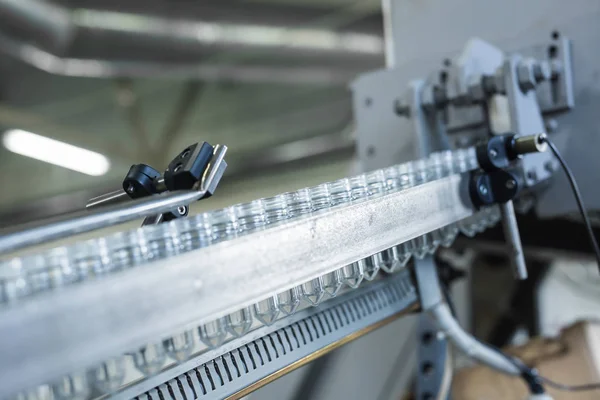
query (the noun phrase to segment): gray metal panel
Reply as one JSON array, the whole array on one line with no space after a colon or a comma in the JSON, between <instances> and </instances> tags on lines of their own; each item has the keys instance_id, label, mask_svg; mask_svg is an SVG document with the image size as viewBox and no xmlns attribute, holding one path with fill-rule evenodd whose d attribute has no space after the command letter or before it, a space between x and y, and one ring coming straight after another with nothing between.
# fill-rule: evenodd
<instances>
[{"instance_id":1,"label":"gray metal panel","mask_svg":"<svg viewBox=\"0 0 600 400\"><path fill-rule=\"evenodd\" d=\"M423 64L413 63L392 70L380 70L362 75L352 83L353 99L353 107L356 123L357 152L364 172L402 162L414 160L422 156L422 145L414 133L414 123L411 119L398 115L395 110L395 102L407 92L409 81L416 79L422 79L424 71L433 71L440 66L436 63Z\"/></svg>"},{"instance_id":2,"label":"gray metal panel","mask_svg":"<svg viewBox=\"0 0 600 400\"><path fill-rule=\"evenodd\" d=\"M404 270L386 279L327 302L319 307L307 309L296 315L283 321L279 321L280 326L264 327L253 333L254 339L250 341L246 338L237 339L226 346L201 355L185 363L147 379L116 394L119 398L132 398L136 396L143 398L149 394L153 396L159 389L164 399L176 399L182 392L195 393L194 398L205 398L217 399L226 397L330 344L406 309L418 300L408 270ZM361 318L340 317L344 324L321 328L317 320L325 318L325 314L345 315L341 310L345 305L359 302L369 305L361 314ZM298 327L309 327L311 335L306 331L305 340L296 341L294 336L286 333ZM393 287L399 288L403 286L409 288L402 297L391 297L387 289ZM206 386L206 392L200 390L196 376L201 376L204 382L213 382ZM270 339L278 336L282 339L280 343L272 345ZM232 359L238 360L237 367L233 365ZM248 349L252 349L252 357L249 357ZM190 370L181 372L187 366Z\"/></svg>"},{"instance_id":3,"label":"gray metal panel","mask_svg":"<svg viewBox=\"0 0 600 400\"><path fill-rule=\"evenodd\" d=\"M516 51L537 46L550 40L553 30L571 39L575 98L575 108L568 113L557 115L558 130L554 138L580 184L583 197L588 208L600 209L600 192L597 188L597 177L595 172L600 170L600 159L597 155L597 150L600 146L600 126L597 115L600 105L600 58L597 51L600 34L600 3L596 0L583 0L572 3L556 0L539 1L529 0L488 1L464 0L449 2L441 0L429 0L424 2L391 1L393 41L394 64L401 68L406 65L420 62L425 73L430 70L431 63L436 60L440 63L444 57L451 57L462 49L467 40L475 36L494 44L506 51ZM543 195L537 205L538 214L548 217L577 211L576 206L564 174L558 174L555 183ZM402 86L407 81L399 81Z\"/></svg>"}]
</instances>

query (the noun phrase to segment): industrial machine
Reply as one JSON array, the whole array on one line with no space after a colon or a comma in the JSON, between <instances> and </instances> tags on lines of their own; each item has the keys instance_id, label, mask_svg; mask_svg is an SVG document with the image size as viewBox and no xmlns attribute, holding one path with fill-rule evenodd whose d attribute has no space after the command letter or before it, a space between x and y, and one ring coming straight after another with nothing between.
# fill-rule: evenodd
<instances>
[{"instance_id":1,"label":"industrial machine","mask_svg":"<svg viewBox=\"0 0 600 400\"><path fill-rule=\"evenodd\" d=\"M589 250L599 253L573 174L561 175L568 164L582 181L586 207L600 209L600 194L592 186L598 128L589 122L600 103L592 78L599 73L586 49L592 49L599 35L587 30L599 12L593 2L570 14L551 18L552 29L538 28L503 41L499 34L510 28L501 16L514 11L513 33L561 3L537 5L512 1L480 6L469 0L457 11L443 1L428 2L428 13L392 0L385 7L388 67L356 78L352 85L358 157L364 173L312 187L187 217L189 204L215 194L226 165L226 146L199 143L182 150L162 173L147 165L137 164L124 176L123 189L92 200L83 212L3 234L0 238L0 253L5 254L127 221L145 218L141 228L5 259L0 266L0 397L23 399L89 399L93 398L198 399L239 398L332 350L398 318L419 313L419 355L416 391L419 399L448 398L450 346L502 373L524 377L534 399L547 398L543 386L552 383L518 361L473 338L455 319L446 285L437 272L443 262L434 256L439 248L451 247L459 234L474 240L487 229L500 223L516 280L528 277L516 213L534 212L539 219L581 213L591 238ZM486 42L460 30L470 6L474 16ZM434 23L447 38L426 39ZM426 50L411 43L434 44ZM560 154L570 143L564 160Z\"/></svg>"}]
</instances>

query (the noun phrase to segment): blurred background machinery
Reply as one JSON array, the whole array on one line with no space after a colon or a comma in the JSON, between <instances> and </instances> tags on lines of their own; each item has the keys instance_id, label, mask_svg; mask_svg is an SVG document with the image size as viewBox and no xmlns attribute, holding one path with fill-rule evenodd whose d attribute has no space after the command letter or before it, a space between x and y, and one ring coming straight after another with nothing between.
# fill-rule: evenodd
<instances>
[{"instance_id":1,"label":"blurred background machinery","mask_svg":"<svg viewBox=\"0 0 600 400\"><path fill-rule=\"evenodd\" d=\"M0 314L2 398L42 399L137 398L141 399L240 398L397 398L409 392L421 400L446 397L453 368L466 365L471 357L514 375L516 367L505 359L469 346L468 357L457 356L446 338L465 351L455 333L416 312L436 313L438 304L451 304L462 327L498 347L542 334L550 336L578 318L598 318L598 273L589 260L593 252L567 179L544 139L556 145L576 177L593 223L600 205L596 181L600 99L600 64L593 50L597 46L600 5L593 1L569 5L560 2L394 1L147 1L143 2L0 0L0 107L2 186L0 197L2 307ZM117 197L127 200L144 187L145 198L81 212L90 200L120 187ZM168 176L193 169L191 182ZM440 287L424 277L438 269ZM145 226L171 218L175 221L137 229L143 216ZM40 230L37 220L58 216L60 223L44 222ZM223 156L228 164L215 196L211 196L224 168ZM80 211L78 219L59 215Z\"/></svg>"}]
</instances>

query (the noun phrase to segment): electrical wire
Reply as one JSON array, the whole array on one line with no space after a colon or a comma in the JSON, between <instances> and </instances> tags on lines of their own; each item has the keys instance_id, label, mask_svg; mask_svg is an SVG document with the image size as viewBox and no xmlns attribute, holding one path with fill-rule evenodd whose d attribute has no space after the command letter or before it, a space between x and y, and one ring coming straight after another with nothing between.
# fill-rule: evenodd
<instances>
[{"instance_id":1,"label":"electrical wire","mask_svg":"<svg viewBox=\"0 0 600 400\"><path fill-rule=\"evenodd\" d=\"M596 383L585 384L577 385L568 385L560 383L555 382L543 376L539 376L540 380L547 385L556 389L563 391L583 391L600 390L600 382Z\"/></svg>"},{"instance_id":2,"label":"electrical wire","mask_svg":"<svg viewBox=\"0 0 600 400\"><path fill-rule=\"evenodd\" d=\"M503 357L521 371L521 375L531 392L537 394L544 393L542 383L547 385L557 390L573 392L580 391L585 391L600 390L600 382L577 385L569 385L555 382L546 377L540 375L536 369L529 367L519 359L511 356L500 349L489 344L483 342L477 338L473 338L481 344L491 349ZM453 315L455 315L455 307L449 292L447 285L442 284L442 293Z\"/></svg>"},{"instance_id":3,"label":"electrical wire","mask_svg":"<svg viewBox=\"0 0 600 400\"><path fill-rule=\"evenodd\" d=\"M558 150L554 143L546 136L539 139L546 143L559 162L568 180L571 187L580 213L582 218L591 244L595 255L599 273L600 273L600 248L595 237L592 226L586 211L579 188L572 172Z\"/></svg>"}]
</instances>

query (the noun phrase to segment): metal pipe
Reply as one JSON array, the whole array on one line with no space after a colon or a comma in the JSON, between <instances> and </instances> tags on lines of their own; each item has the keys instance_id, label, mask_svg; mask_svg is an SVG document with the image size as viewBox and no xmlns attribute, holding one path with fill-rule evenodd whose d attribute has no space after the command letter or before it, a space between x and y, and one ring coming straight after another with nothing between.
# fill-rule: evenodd
<instances>
[{"instance_id":1,"label":"metal pipe","mask_svg":"<svg viewBox=\"0 0 600 400\"><path fill-rule=\"evenodd\" d=\"M505 238L511 263L513 268L513 272L516 279L523 280L527 279L528 274L524 255L514 208L512 200L500 205L500 209Z\"/></svg>"},{"instance_id":2,"label":"metal pipe","mask_svg":"<svg viewBox=\"0 0 600 400\"><path fill-rule=\"evenodd\" d=\"M179 191L159 196L154 196L148 199L133 200L127 203L104 207L92 212L86 211L70 215L48 222L43 225L28 228L20 231L8 233L0 232L0 254L51 241L60 239L74 235L99 229L145 217L169 211L181 205L185 205L203 198L206 192L202 190L191 190L189 191Z\"/></svg>"},{"instance_id":3,"label":"metal pipe","mask_svg":"<svg viewBox=\"0 0 600 400\"><path fill-rule=\"evenodd\" d=\"M210 21L186 20L136 13L116 12L88 9L71 9L51 3L32 0L0 0L1 51L48 72L71 76L115 77L120 76L185 76L211 80L222 80L226 76L240 77L248 81L285 79L290 81L308 79L338 83L342 75L345 84L360 71L380 65L383 49L381 37L373 34L338 32L333 29L315 29L316 34L328 37L325 41L306 41L305 29L235 23L231 21ZM340 67L309 68L296 77L287 68L240 66L240 60L227 66L206 63L208 55L216 49L240 51L241 57L248 57L242 52L255 47L270 49L280 57L288 56L292 65L296 65L298 60L313 60L315 65L329 65L340 57L349 57L353 61L343 64L357 66L352 70L340 71ZM251 36L264 37L260 30L273 34L273 30L282 33L274 36L280 40L252 40ZM357 37L366 40L355 41ZM114 47L115 41L121 45Z\"/></svg>"},{"instance_id":4,"label":"metal pipe","mask_svg":"<svg viewBox=\"0 0 600 400\"><path fill-rule=\"evenodd\" d=\"M88 201L86 205L86 209L94 208L100 206L104 206L112 204L121 203L127 201L131 199L125 191L121 189L119 189L93 198Z\"/></svg>"},{"instance_id":5,"label":"metal pipe","mask_svg":"<svg viewBox=\"0 0 600 400\"><path fill-rule=\"evenodd\" d=\"M29 0L0 0L0 26L4 29L23 38L28 42L38 46L42 46L55 53L62 54L70 42L73 34L73 26L71 20L71 12L61 6L48 2L44 2Z\"/></svg>"},{"instance_id":6,"label":"metal pipe","mask_svg":"<svg viewBox=\"0 0 600 400\"><path fill-rule=\"evenodd\" d=\"M81 59L58 56L38 48L16 41L0 33L0 53L19 60L45 72L56 75L76 77L108 78L123 77L144 77L177 79L178 78L191 78L214 82L229 81L248 83L316 84L329 85L345 85L364 69L353 69L323 66L305 67L276 67L264 65L242 65L230 63L183 63L177 64L154 61L121 61L98 59Z\"/></svg>"}]
</instances>

